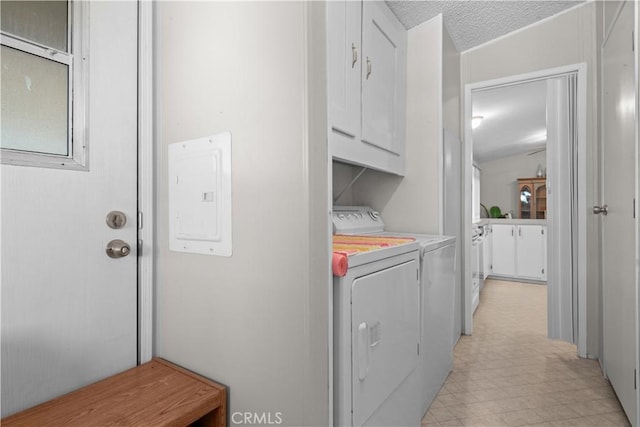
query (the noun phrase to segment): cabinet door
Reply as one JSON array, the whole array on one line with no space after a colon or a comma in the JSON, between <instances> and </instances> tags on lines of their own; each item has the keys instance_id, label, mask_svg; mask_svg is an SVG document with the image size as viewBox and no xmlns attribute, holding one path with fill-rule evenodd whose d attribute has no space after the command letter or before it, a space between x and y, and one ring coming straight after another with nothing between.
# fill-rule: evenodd
<instances>
[{"instance_id":1,"label":"cabinet door","mask_svg":"<svg viewBox=\"0 0 640 427\"><path fill-rule=\"evenodd\" d=\"M492 224L492 273L497 275L508 276L515 276L515 225Z\"/></svg>"},{"instance_id":2,"label":"cabinet door","mask_svg":"<svg viewBox=\"0 0 640 427\"><path fill-rule=\"evenodd\" d=\"M540 219L546 219L547 209L547 201L546 182L541 182L537 183L534 183L534 201L535 217L533 218Z\"/></svg>"},{"instance_id":3,"label":"cabinet door","mask_svg":"<svg viewBox=\"0 0 640 427\"><path fill-rule=\"evenodd\" d=\"M483 265L484 263L483 270L483 279L487 279L487 276L491 274L492 256L492 239L493 241L491 226L487 226L483 241Z\"/></svg>"},{"instance_id":4,"label":"cabinet door","mask_svg":"<svg viewBox=\"0 0 640 427\"><path fill-rule=\"evenodd\" d=\"M519 218L524 219L529 219L533 218L532 215L534 198L533 195L533 185L528 182L526 183L519 183L519 202L518 200L519 207Z\"/></svg>"},{"instance_id":5,"label":"cabinet door","mask_svg":"<svg viewBox=\"0 0 640 427\"><path fill-rule=\"evenodd\" d=\"M528 279L543 280L546 275L546 239L544 227L540 225L521 225L517 227L516 273L518 277Z\"/></svg>"},{"instance_id":6,"label":"cabinet door","mask_svg":"<svg viewBox=\"0 0 640 427\"><path fill-rule=\"evenodd\" d=\"M331 135L346 138L346 141L336 141L337 145L359 142L360 120L360 96L361 48L361 3L352 1L329 1L327 5L327 27L328 117Z\"/></svg>"},{"instance_id":7,"label":"cabinet door","mask_svg":"<svg viewBox=\"0 0 640 427\"><path fill-rule=\"evenodd\" d=\"M406 61L406 31L383 1L364 1L363 6L363 53L362 76L362 141L380 149L400 156L404 156L405 122Z\"/></svg>"}]
</instances>

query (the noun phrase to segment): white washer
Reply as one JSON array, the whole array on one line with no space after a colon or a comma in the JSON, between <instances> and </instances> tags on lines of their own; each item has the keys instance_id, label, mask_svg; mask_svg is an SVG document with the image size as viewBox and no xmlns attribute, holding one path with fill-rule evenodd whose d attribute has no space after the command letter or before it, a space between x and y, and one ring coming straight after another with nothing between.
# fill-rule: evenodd
<instances>
[{"instance_id":1,"label":"white washer","mask_svg":"<svg viewBox=\"0 0 640 427\"><path fill-rule=\"evenodd\" d=\"M420 256L419 243L415 241L395 246L388 247L348 256L348 272L342 277L333 277L333 304L334 426L419 426L421 421L419 384L416 373L419 363L420 321L420 287L419 272ZM344 225L352 222L353 228L339 226L340 234L376 234L375 229L382 221L367 215L351 215L338 219L338 213L334 213L334 221Z\"/></svg>"},{"instance_id":2,"label":"white washer","mask_svg":"<svg viewBox=\"0 0 640 427\"><path fill-rule=\"evenodd\" d=\"M453 367L453 348L459 337L455 333L454 323L455 299L455 236L431 235L379 231L375 233L383 236L414 237L420 246L420 275L421 279L420 314L420 364L414 375L419 378L420 398L419 404L422 415L426 412L447 378ZM369 207L334 206L334 215L352 215L367 217L372 215L382 221L379 214Z\"/></svg>"}]
</instances>

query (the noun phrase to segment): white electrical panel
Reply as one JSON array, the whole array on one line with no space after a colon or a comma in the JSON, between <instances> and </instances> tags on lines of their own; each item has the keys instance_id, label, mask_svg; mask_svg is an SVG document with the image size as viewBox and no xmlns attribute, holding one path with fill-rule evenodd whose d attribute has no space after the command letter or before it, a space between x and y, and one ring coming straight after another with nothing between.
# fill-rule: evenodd
<instances>
[{"instance_id":1,"label":"white electrical panel","mask_svg":"<svg viewBox=\"0 0 640 427\"><path fill-rule=\"evenodd\" d=\"M170 250L174 251L224 256L232 256L231 153L231 135L228 131L208 137L175 143L169 145L169 206Z\"/></svg>"}]
</instances>

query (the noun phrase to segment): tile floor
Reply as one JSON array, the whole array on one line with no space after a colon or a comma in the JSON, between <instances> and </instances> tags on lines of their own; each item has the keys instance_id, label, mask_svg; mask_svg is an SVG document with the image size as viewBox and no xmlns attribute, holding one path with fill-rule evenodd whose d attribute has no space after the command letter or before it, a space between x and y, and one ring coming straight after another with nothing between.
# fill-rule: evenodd
<instances>
[{"instance_id":1,"label":"tile floor","mask_svg":"<svg viewBox=\"0 0 640 427\"><path fill-rule=\"evenodd\" d=\"M423 426L630 426L608 381L604 379L598 361L577 358L575 346L562 342L547 339L546 286L493 280L487 280L481 295L481 303L474 316L474 335L461 337L454 351L454 368L422 421Z\"/></svg>"}]
</instances>

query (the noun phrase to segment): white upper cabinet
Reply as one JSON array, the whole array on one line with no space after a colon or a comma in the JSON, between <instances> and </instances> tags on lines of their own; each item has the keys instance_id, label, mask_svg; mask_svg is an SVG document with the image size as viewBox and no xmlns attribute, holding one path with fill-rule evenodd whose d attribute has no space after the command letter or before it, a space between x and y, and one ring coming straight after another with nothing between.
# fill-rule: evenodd
<instances>
[{"instance_id":1,"label":"white upper cabinet","mask_svg":"<svg viewBox=\"0 0 640 427\"><path fill-rule=\"evenodd\" d=\"M347 138L354 140L359 137L360 123L360 102L361 42L361 3L352 1L332 1L327 3L328 63L328 75L329 121L333 131Z\"/></svg>"},{"instance_id":2,"label":"white upper cabinet","mask_svg":"<svg viewBox=\"0 0 640 427\"><path fill-rule=\"evenodd\" d=\"M363 6L363 32L362 97L362 140L366 143L398 155L404 155L406 87L406 31L383 2L364 1Z\"/></svg>"},{"instance_id":3,"label":"white upper cabinet","mask_svg":"<svg viewBox=\"0 0 640 427\"><path fill-rule=\"evenodd\" d=\"M383 1L354 2L350 1L329 1L327 5L327 47L329 142L333 158L338 160L400 175L404 174L404 166L406 114L406 54L407 32Z\"/></svg>"}]
</instances>

